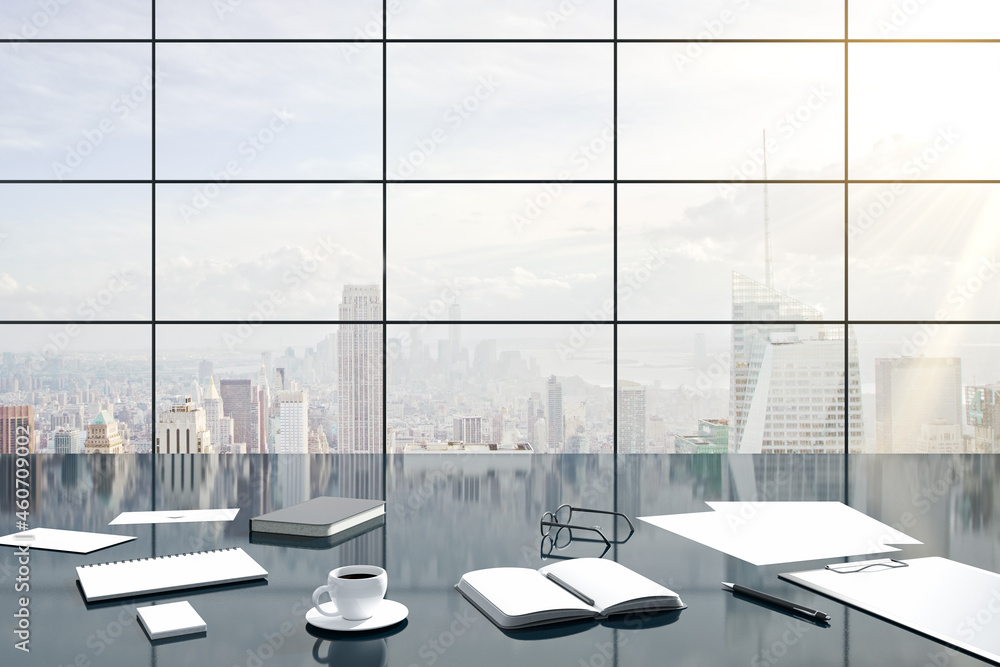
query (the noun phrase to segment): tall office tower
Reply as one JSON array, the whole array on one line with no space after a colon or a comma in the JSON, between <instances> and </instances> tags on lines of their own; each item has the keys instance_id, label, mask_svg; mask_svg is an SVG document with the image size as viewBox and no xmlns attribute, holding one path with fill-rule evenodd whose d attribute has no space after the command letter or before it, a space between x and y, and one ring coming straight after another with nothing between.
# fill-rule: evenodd
<instances>
[{"instance_id":1,"label":"tall office tower","mask_svg":"<svg viewBox=\"0 0 1000 667\"><path fill-rule=\"evenodd\" d=\"M214 378L210 378L210 384L203 402L206 425L211 434L211 443L216 452L231 452L234 439L235 426L232 418L225 416L224 403L214 383Z\"/></svg>"},{"instance_id":2,"label":"tall office tower","mask_svg":"<svg viewBox=\"0 0 1000 667\"><path fill-rule=\"evenodd\" d=\"M270 433L269 422L271 403L271 399L270 390L268 385L266 367L263 361L258 376L258 384L257 388L258 394L258 446L257 453L267 453L269 450L269 437Z\"/></svg>"},{"instance_id":3,"label":"tall office tower","mask_svg":"<svg viewBox=\"0 0 1000 667\"><path fill-rule=\"evenodd\" d=\"M60 428L53 435L54 443L55 453L60 454L82 454L85 450L85 435L82 430L73 428Z\"/></svg>"},{"instance_id":4,"label":"tall office tower","mask_svg":"<svg viewBox=\"0 0 1000 667\"><path fill-rule=\"evenodd\" d=\"M233 443L246 443L246 452L251 453L259 453L259 433L260 423L259 416L258 393L256 388L249 379L224 379L220 381L219 391L222 399L225 416L232 418L234 423Z\"/></svg>"},{"instance_id":5,"label":"tall office tower","mask_svg":"<svg viewBox=\"0 0 1000 667\"><path fill-rule=\"evenodd\" d=\"M278 428L275 441L271 449L272 453L285 454L301 454L308 453L309 436L308 421L308 393L303 390L287 390L276 393Z\"/></svg>"},{"instance_id":6,"label":"tall office tower","mask_svg":"<svg viewBox=\"0 0 1000 667\"><path fill-rule=\"evenodd\" d=\"M261 354L261 360L266 372L269 377L273 374L274 370L273 361L273 353L270 351L263 351Z\"/></svg>"},{"instance_id":7,"label":"tall office tower","mask_svg":"<svg viewBox=\"0 0 1000 667\"><path fill-rule=\"evenodd\" d=\"M85 452L89 454L93 453L104 454L121 454L123 450L123 439L119 429L118 422L114 420L109 410L101 410L88 427L85 443Z\"/></svg>"},{"instance_id":8,"label":"tall office tower","mask_svg":"<svg viewBox=\"0 0 1000 667\"><path fill-rule=\"evenodd\" d=\"M285 368L279 367L274 369L274 375L275 379L273 391L275 392L282 391L286 389L285 373Z\"/></svg>"},{"instance_id":9,"label":"tall office tower","mask_svg":"<svg viewBox=\"0 0 1000 667\"><path fill-rule=\"evenodd\" d=\"M737 413L742 420L735 451L742 453L844 453L845 441L853 452L860 452L863 447L863 429L860 399L860 378L855 341L851 330L847 343L849 362L847 386L849 402L844 397L844 372L845 346L843 325L813 324L797 325L794 332L772 332L768 337L754 336L746 361L744 402ZM851 405L848 434L845 440L845 405Z\"/></svg>"},{"instance_id":10,"label":"tall office tower","mask_svg":"<svg viewBox=\"0 0 1000 667\"><path fill-rule=\"evenodd\" d=\"M563 408L562 386L553 374L547 381L547 414L548 434L547 443L549 452L559 452L564 444L564 432L565 424Z\"/></svg>"},{"instance_id":11,"label":"tall office tower","mask_svg":"<svg viewBox=\"0 0 1000 667\"><path fill-rule=\"evenodd\" d=\"M961 358L904 357L876 359L876 450L880 453L926 452L926 446L922 442L924 425L949 426L961 425L963 421L962 408ZM937 440L941 439L943 429L935 428L930 435Z\"/></svg>"},{"instance_id":12,"label":"tall office tower","mask_svg":"<svg viewBox=\"0 0 1000 667\"><path fill-rule=\"evenodd\" d=\"M476 345L473 364L474 371L481 376L485 378L491 378L495 373L497 362L497 341L494 339L482 340Z\"/></svg>"},{"instance_id":13,"label":"tall office tower","mask_svg":"<svg viewBox=\"0 0 1000 667\"><path fill-rule=\"evenodd\" d=\"M617 392L618 452L627 454L634 453L644 453L646 449L646 392L645 387L638 383L619 379Z\"/></svg>"},{"instance_id":14,"label":"tall office tower","mask_svg":"<svg viewBox=\"0 0 1000 667\"><path fill-rule=\"evenodd\" d=\"M382 406L383 402L383 328L381 323L368 324L351 322L381 321L383 314L379 285L349 286L344 287L342 302L339 309L340 320L345 323L340 325L338 339L338 453L378 453L382 451L384 434Z\"/></svg>"},{"instance_id":15,"label":"tall office tower","mask_svg":"<svg viewBox=\"0 0 1000 667\"><path fill-rule=\"evenodd\" d=\"M199 369L198 373L200 381L208 378L212 378L214 371L214 363L210 360L203 360L199 362Z\"/></svg>"},{"instance_id":16,"label":"tall office tower","mask_svg":"<svg viewBox=\"0 0 1000 667\"><path fill-rule=\"evenodd\" d=\"M213 453L211 434L207 426L205 409L197 408L188 397L183 404L175 405L160 415L155 442L155 452L167 454L182 453Z\"/></svg>"},{"instance_id":17,"label":"tall office tower","mask_svg":"<svg viewBox=\"0 0 1000 667\"><path fill-rule=\"evenodd\" d=\"M0 454L16 454L19 444L28 448L29 453L34 453L35 449L34 414L34 407L30 405L23 406L0 406Z\"/></svg>"},{"instance_id":18,"label":"tall office tower","mask_svg":"<svg viewBox=\"0 0 1000 667\"><path fill-rule=\"evenodd\" d=\"M768 340L772 334L794 333L797 329L796 321L822 321L822 312L776 291L738 272L732 272L732 318L735 323L732 328L730 411L733 451L742 451L744 431L754 389L749 377L751 348L755 339ZM756 323L740 323L748 320Z\"/></svg>"},{"instance_id":19,"label":"tall office tower","mask_svg":"<svg viewBox=\"0 0 1000 667\"><path fill-rule=\"evenodd\" d=\"M1000 453L1000 383L988 385L965 387L966 423L974 428L974 432L970 453Z\"/></svg>"},{"instance_id":20,"label":"tall office tower","mask_svg":"<svg viewBox=\"0 0 1000 667\"><path fill-rule=\"evenodd\" d=\"M486 418L481 416L453 417L453 440L458 442L474 444L485 443Z\"/></svg>"},{"instance_id":21,"label":"tall office tower","mask_svg":"<svg viewBox=\"0 0 1000 667\"><path fill-rule=\"evenodd\" d=\"M461 326L459 323L461 319L461 309L459 304L451 304L449 307L449 321L451 322L448 329L449 333L450 355L451 363L454 364L460 361L462 357L461 352Z\"/></svg>"}]
</instances>

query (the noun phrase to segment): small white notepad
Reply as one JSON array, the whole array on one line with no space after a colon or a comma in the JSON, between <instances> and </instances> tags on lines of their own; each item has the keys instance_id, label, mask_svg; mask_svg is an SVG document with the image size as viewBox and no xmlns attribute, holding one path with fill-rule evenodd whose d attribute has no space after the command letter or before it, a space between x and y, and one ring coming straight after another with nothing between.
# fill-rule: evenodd
<instances>
[{"instance_id":1,"label":"small white notepad","mask_svg":"<svg viewBox=\"0 0 1000 667\"><path fill-rule=\"evenodd\" d=\"M154 640L206 632L207 626L205 622L193 607L186 601L137 608L138 618L150 638Z\"/></svg>"}]
</instances>

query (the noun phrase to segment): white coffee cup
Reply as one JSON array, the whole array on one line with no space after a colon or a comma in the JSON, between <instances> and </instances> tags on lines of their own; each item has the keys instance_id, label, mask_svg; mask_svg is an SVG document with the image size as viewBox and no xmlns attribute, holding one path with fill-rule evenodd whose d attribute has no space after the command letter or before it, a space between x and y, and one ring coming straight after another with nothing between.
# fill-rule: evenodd
<instances>
[{"instance_id":1,"label":"white coffee cup","mask_svg":"<svg viewBox=\"0 0 1000 667\"><path fill-rule=\"evenodd\" d=\"M383 599L387 589L387 576L385 570L377 566L365 565L349 565L329 571L327 584L319 587L313 592L312 601L317 611L326 616L340 616L346 620L364 620L370 618L375 612ZM328 593L337 610L327 611L321 606L320 599L324 593Z\"/></svg>"}]
</instances>

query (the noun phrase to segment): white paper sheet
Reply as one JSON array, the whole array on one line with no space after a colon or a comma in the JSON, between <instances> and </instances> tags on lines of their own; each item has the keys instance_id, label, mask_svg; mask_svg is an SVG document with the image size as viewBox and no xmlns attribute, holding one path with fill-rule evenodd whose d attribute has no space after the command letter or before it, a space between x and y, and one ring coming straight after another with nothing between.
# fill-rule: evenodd
<instances>
[{"instance_id":1,"label":"white paper sheet","mask_svg":"<svg viewBox=\"0 0 1000 667\"><path fill-rule=\"evenodd\" d=\"M925 557L905 561L906 567L872 567L846 574L824 569L780 574L781 578L819 592L992 661L1000 663L1000 633L995 630L995 610L1000 608L1000 574L977 568L941 557ZM867 562L837 563L838 569L850 566L858 569Z\"/></svg>"},{"instance_id":2,"label":"white paper sheet","mask_svg":"<svg viewBox=\"0 0 1000 667\"><path fill-rule=\"evenodd\" d=\"M35 528L0 537L0 545L19 547L26 546L31 549L50 550L85 554L136 539L131 536L42 528Z\"/></svg>"},{"instance_id":3,"label":"white paper sheet","mask_svg":"<svg viewBox=\"0 0 1000 667\"><path fill-rule=\"evenodd\" d=\"M764 565L897 551L891 544L921 544L921 542L840 502L707 502L714 511L682 514L639 517L641 520L759 566Z\"/></svg>"},{"instance_id":4,"label":"white paper sheet","mask_svg":"<svg viewBox=\"0 0 1000 667\"><path fill-rule=\"evenodd\" d=\"M232 521L240 509L179 510L153 511L122 512L109 525L160 524L171 523Z\"/></svg>"}]
</instances>

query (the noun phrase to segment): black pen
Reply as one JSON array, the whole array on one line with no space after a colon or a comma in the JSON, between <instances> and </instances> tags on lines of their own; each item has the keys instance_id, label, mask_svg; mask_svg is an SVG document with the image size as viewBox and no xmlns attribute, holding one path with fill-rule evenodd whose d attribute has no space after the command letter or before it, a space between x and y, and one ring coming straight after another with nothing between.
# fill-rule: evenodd
<instances>
[{"instance_id":1,"label":"black pen","mask_svg":"<svg viewBox=\"0 0 1000 667\"><path fill-rule=\"evenodd\" d=\"M737 584L722 582L724 589L746 597L767 603L810 620L818 622L829 621L831 617L823 612L807 608L797 604Z\"/></svg>"}]
</instances>

